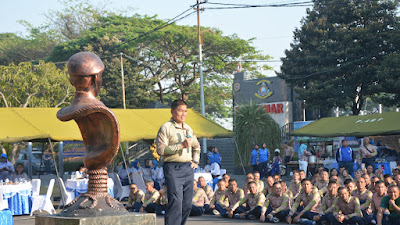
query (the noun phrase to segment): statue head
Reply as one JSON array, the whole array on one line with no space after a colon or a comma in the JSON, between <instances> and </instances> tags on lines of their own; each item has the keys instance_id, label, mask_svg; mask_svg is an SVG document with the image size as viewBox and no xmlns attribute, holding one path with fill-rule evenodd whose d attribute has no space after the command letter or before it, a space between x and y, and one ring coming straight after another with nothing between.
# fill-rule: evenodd
<instances>
[{"instance_id":1,"label":"statue head","mask_svg":"<svg viewBox=\"0 0 400 225\"><path fill-rule=\"evenodd\" d=\"M101 60L96 54L89 52L79 52L70 57L68 61L68 72L70 76L70 81L72 85L76 88L76 91L81 91L88 92L95 97L99 95L102 82L102 73L105 67Z\"/></svg>"}]
</instances>

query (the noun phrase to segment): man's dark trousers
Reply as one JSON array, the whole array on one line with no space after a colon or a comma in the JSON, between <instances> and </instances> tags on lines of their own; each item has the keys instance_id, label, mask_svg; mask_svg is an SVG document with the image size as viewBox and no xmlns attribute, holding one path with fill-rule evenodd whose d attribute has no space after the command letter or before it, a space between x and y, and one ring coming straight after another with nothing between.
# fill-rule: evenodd
<instances>
[{"instance_id":1,"label":"man's dark trousers","mask_svg":"<svg viewBox=\"0 0 400 225\"><path fill-rule=\"evenodd\" d=\"M190 162L185 163L165 162L163 166L165 181L166 186L167 184L168 207L165 216L165 225L184 225L191 211L192 205L193 191L194 171Z\"/></svg>"}]
</instances>

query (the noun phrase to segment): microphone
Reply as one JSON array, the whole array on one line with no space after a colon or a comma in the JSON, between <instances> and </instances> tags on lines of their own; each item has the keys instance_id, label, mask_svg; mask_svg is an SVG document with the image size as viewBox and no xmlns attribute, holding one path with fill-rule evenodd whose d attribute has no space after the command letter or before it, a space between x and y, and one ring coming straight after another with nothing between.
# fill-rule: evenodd
<instances>
[{"instance_id":1,"label":"microphone","mask_svg":"<svg viewBox=\"0 0 400 225\"><path fill-rule=\"evenodd\" d=\"M187 129L185 129L186 133L186 137L185 135L186 138L191 138L191 135L189 134ZM187 153L189 153L189 149L192 147L190 145L187 149Z\"/></svg>"}]
</instances>

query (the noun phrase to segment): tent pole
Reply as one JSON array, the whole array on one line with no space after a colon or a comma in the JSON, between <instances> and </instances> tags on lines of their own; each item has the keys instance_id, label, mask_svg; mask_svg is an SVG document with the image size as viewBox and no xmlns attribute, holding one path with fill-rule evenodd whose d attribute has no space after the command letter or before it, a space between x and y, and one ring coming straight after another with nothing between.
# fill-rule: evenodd
<instances>
[{"instance_id":1,"label":"tent pole","mask_svg":"<svg viewBox=\"0 0 400 225\"><path fill-rule=\"evenodd\" d=\"M43 142L42 145L41 158L41 162L39 166L38 177L38 179L40 179L41 171L41 167L43 163L43 154L45 146L45 142Z\"/></svg>"},{"instance_id":2,"label":"tent pole","mask_svg":"<svg viewBox=\"0 0 400 225\"><path fill-rule=\"evenodd\" d=\"M123 162L125 166L126 174L127 172L128 178L129 184L133 183L131 181L130 175L129 177L128 165L126 163L126 159L124 153L122 149L121 144L120 145L120 150L123 158Z\"/></svg>"},{"instance_id":3,"label":"tent pole","mask_svg":"<svg viewBox=\"0 0 400 225\"><path fill-rule=\"evenodd\" d=\"M32 142L28 142L27 148L28 158L28 175L31 180L32 178Z\"/></svg>"},{"instance_id":4,"label":"tent pole","mask_svg":"<svg viewBox=\"0 0 400 225\"><path fill-rule=\"evenodd\" d=\"M49 137L48 140L52 154L53 158L53 161L55 165L56 174L57 178L57 182L59 186L60 187L60 185L61 187L60 182L58 178L60 178L57 167L57 164L55 159L55 155L51 140ZM61 190L61 188L60 188L59 188L61 198L60 203L61 201L64 205L65 206L64 198L63 194L64 194Z\"/></svg>"},{"instance_id":5,"label":"tent pole","mask_svg":"<svg viewBox=\"0 0 400 225\"><path fill-rule=\"evenodd\" d=\"M63 165L64 167L63 160L63 141L60 141L59 144L59 168L61 176L59 177L63 178L64 174L64 170Z\"/></svg>"},{"instance_id":6,"label":"tent pole","mask_svg":"<svg viewBox=\"0 0 400 225\"><path fill-rule=\"evenodd\" d=\"M235 137L234 139L234 143L235 141L236 148L240 161L243 171L243 174L246 175L246 173L243 163L242 158L239 151L237 143Z\"/></svg>"}]
</instances>

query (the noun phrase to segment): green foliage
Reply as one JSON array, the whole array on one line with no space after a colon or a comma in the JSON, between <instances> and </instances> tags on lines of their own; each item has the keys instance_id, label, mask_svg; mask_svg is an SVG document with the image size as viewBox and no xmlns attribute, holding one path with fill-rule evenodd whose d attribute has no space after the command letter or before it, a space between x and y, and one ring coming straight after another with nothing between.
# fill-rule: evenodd
<instances>
[{"instance_id":1,"label":"green foliage","mask_svg":"<svg viewBox=\"0 0 400 225\"><path fill-rule=\"evenodd\" d=\"M103 84L105 91L101 96L103 102L110 107L122 107L122 96L120 72L119 53L124 53L124 67L127 107L132 108L141 107L152 101L160 101L165 104L177 98L182 98L186 92L189 96L188 105L200 109L200 95L198 65L198 45L197 28L190 26L181 26L173 24L155 32L150 33L142 38L136 39L139 35L151 31L165 22L155 17L141 16L137 15L130 17L118 15L110 15L99 19L99 23L93 26L78 38L55 47L48 59L52 61L65 61L73 54L80 51L91 51L103 57L106 67ZM205 89L206 113L218 117L228 117L230 110L229 104L231 97L231 87L232 77L231 72L235 70L237 65L237 59L241 56L245 59L266 59L270 57L262 55L251 45L251 41L242 40L235 36L224 36L220 30L211 31L203 27L203 42L204 46L203 69ZM248 62L244 66L248 72L254 76L259 76L255 63Z\"/></svg>"},{"instance_id":2,"label":"green foliage","mask_svg":"<svg viewBox=\"0 0 400 225\"><path fill-rule=\"evenodd\" d=\"M23 62L17 65L13 64L6 66L0 66L0 107L61 107L63 103L68 103L72 97L72 87L69 83L66 69L59 70L53 63L47 63L40 61L38 65L34 65L30 62Z\"/></svg>"},{"instance_id":3,"label":"green foliage","mask_svg":"<svg viewBox=\"0 0 400 225\"><path fill-rule=\"evenodd\" d=\"M273 150L280 147L281 143L281 138L280 127L275 121L265 110L262 106L250 103L249 105L242 105L235 109L234 116L234 129L236 145L239 151L240 157L242 158L244 165L247 165L250 155L255 143L261 146L262 143L266 143L267 147L270 151L271 155ZM239 166L240 161L236 150L235 153L235 163Z\"/></svg>"},{"instance_id":4,"label":"green foliage","mask_svg":"<svg viewBox=\"0 0 400 225\"><path fill-rule=\"evenodd\" d=\"M301 99L305 99L308 107L313 108L318 108L325 112L335 106L343 108L350 106L353 115L358 115L367 97L373 96L380 92L375 86L381 82L377 70L385 56L398 51L398 28L399 21L396 15L398 1L358 0L314 0L314 6L312 10L308 10L300 28L294 31L294 41L291 45L291 49L286 51L286 58L282 58L283 62L279 76L293 86Z\"/></svg>"},{"instance_id":5,"label":"green foliage","mask_svg":"<svg viewBox=\"0 0 400 225\"><path fill-rule=\"evenodd\" d=\"M400 107L400 67L399 69L400 62L400 55L396 54L391 55L386 55L382 63L378 68L378 75L379 83L374 86L375 90L380 93L375 94L372 98L375 102L378 102L388 107L393 106Z\"/></svg>"},{"instance_id":6,"label":"green foliage","mask_svg":"<svg viewBox=\"0 0 400 225\"><path fill-rule=\"evenodd\" d=\"M11 63L18 64L21 62L33 61L45 58L51 51L57 42L53 38L50 32L43 32L38 28L34 28L27 23L25 23L30 33L27 37L19 36L13 33L0 33L0 65L7 65Z\"/></svg>"}]
</instances>

